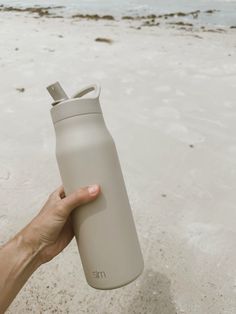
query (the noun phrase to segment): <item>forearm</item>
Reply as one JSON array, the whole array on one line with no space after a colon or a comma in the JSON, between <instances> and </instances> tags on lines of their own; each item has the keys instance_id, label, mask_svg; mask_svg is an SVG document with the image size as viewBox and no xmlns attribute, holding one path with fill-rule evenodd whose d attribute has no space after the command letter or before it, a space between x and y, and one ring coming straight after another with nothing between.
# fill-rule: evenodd
<instances>
[{"instance_id":1,"label":"forearm","mask_svg":"<svg viewBox=\"0 0 236 314\"><path fill-rule=\"evenodd\" d=\"M40 263L38 257L39 252L39 248L35 247L35 248L29 243L26 241L26 237L24 236L24 232L21 232L12 239L0 248L0 314L4 313L12 301L23 286L27 280L35 270L39 267Z\"/></svg>"}]
</instances>

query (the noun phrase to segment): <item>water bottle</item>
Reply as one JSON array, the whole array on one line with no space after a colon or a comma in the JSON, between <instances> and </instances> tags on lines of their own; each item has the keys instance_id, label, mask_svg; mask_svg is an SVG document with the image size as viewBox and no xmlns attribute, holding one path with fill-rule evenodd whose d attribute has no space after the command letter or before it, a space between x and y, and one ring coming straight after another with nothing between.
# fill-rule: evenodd
<instances>
[{"instance_id":1,"label":"water bottle","mask_svg":"<svg viewBox=\"0 0 236 314\"><path fill-rule=\"evenodd\" d=\"M100 85L91 85L76 93L72 98L68 97L58 82L47 87L54 101L51 111L51 115L55 130L56 140L56 157L66 196L80 187L86 186L97 182L101 188L101 193L95 201L81 206L72 212L73 227L87 283L92 287L98 289L112 289L121 287L135 280L143 271L144 263L123 177L114 141L105 124L99 101L100 91Z\"/></svg>"}]
</instances>

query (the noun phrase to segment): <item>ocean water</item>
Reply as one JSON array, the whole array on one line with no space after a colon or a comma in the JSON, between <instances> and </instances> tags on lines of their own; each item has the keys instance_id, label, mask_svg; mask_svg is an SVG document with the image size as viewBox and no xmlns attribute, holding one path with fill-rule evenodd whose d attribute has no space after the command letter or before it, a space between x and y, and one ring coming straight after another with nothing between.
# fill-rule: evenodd
<instances>
[{"instance_id":1,"label":"ocean water","mask_svg":"<svg viewBox=\"0 0 236 314\"><path fill-rule=\"evenodd\" d=\"M157 14L176 12L188 12L198 10L203 12L207 10L218 10L213 14L201 13L198 18L198 23L203 24L207 24L221 26L227 26L236 25L236 0L160 0L86 0L30 0L26 1L6 0L0 0L0 4L11 6L23 7L36 6L64 6L64 9L57 9L58 13L66 15L77 13L84 13L111 14L115 16L128 15L143 15L152 13Z\"/></svg>"}]
</instances>

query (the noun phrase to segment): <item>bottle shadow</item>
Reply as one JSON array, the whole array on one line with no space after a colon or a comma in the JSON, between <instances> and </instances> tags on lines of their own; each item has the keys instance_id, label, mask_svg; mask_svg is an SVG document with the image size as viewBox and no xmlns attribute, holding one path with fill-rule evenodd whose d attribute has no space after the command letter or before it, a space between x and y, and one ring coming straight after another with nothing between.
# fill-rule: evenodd
<instances>
[{"instance_id":1,"label":"bottle shadow","mask_svg":"<svg viewBox=\"0 0 236 314\"><path fill-rule=\"evenodd\" d=\"M129 305L127 310L127 314L129 313L142 314L146 313L151 314L176 314L177 312L174 302L173 302L170 289L171 283L167 276L149 269L146 269L136 283L138 286L138 291L136 295L132 299Z\"/></svg>"}]
</instances>

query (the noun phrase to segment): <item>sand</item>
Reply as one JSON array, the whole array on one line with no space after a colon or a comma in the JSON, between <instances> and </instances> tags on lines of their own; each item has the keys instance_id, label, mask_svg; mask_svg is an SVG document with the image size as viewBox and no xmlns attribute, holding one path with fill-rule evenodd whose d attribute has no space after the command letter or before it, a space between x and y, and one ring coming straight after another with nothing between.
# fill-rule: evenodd
<instances>
[{"instance_id":1,"label":"sand","mask_svg":"<svg viewBox=\"0 0 236 314\"><path fill-rule=\"evenodd\" d=\"M0 67L1 71L0 100L1 111L0 126L1 151L0 156L0 238L2 244L27 223L39 210L50 192L61 184L54 153L55 144L54 131L49 112L51 100L45 87L58 79L70 95L83 86L97 81L102 85L101 103L106 123L116 142L145 261L145 270L137 280L125 287L110 291L98 291L88 286L85 279L75 241L55 259L37 270L8 310L8 314L25 313L37 313L160 314L234 314L236 307L236 235L235 231L236 209L236 139L235 135L236 99L236 29L222 31L186 30L171 24L140 27L141 21L124 20L120 21L38 17L24 12L5 12L0 14ZM112 40L107 42L96 38Z\"/></svg>"}]
</instances>

